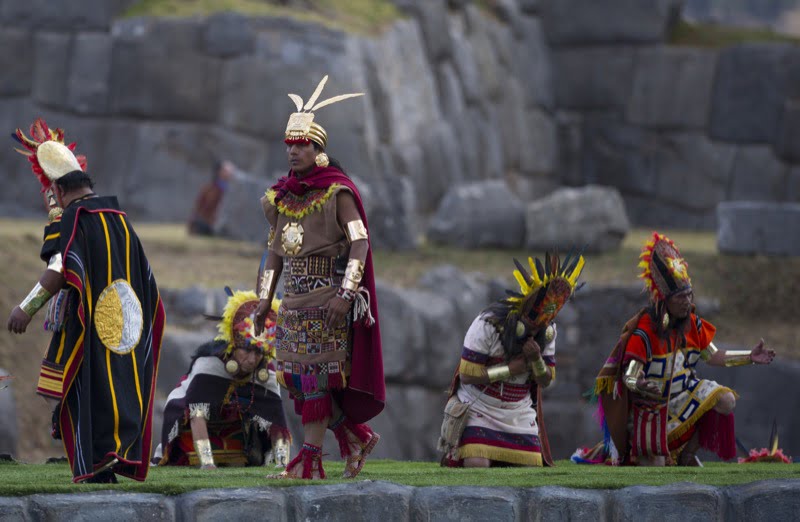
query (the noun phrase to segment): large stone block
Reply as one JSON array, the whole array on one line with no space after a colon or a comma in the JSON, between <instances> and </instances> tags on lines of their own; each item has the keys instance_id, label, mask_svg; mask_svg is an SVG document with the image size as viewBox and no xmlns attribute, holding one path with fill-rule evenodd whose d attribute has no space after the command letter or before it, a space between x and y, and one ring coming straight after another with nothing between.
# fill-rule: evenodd
<instances>
[{"instance_id":1,"label":"large stone block","mask_svg":"<svg viewBox=\"0 0 800 522\"><path fill-rule=\"evenodd\" d=\"M736 520L763 521L790 520L795 519L800 511L800 482L796 480L784 479L782 480L766 480L740 486L726 488L726 494L729 504L729 509L726 516Z\"/></svg>"},{"instance_id":2,"label":"large stone block","mask_svg":"<svg viewBox=\"0 0 800 522\"><path fill-rule=\"evenodd\" d=\"M527 175L539 175L555 173L558 165L558 136L556 125L552 117L545 112L537 109L533 109L528 111L519 113L520 121L519 150L520 158L519 171Z\"/></svg>"},{"instance_id":3,"label":"large stone block","mask_svg":"<svg viewBox=\"0 0 800 522\"><path fill-rule=\"evenodd\" d=\"M594 47L590 48L571 48L553 51L554 80L556 105L560 108L586 110L608 109L613 110L622 110L630 99L632 87L636 49L632 47Z\"/></svg>"},{"instance_id":4,"label":"large stone block","mask_svg":"<svg viewBox=\"0 0 800 522\"><path fill-rule=\"evenodd\" d=\"M453 265L439 265L421 276L418 283L419 287L433 290L449 299L454 305L458 314L458 321L451 326L457 331L466 332L473 320L487 305L490 301L488 283L480 273L465 273Z\"/></svg>"},{"instance_id":5,"label":"large stone block","mask_svg":"<svg viewBox=\"0 0 800 522\"><path fill-rule=\"evenodd\" d=\"M463 15L450 17L449 30L453 43L453 61L464 91L465 100L471 105L479 105L486 96L484 82L476 58L476 53L469 35Z\"/></svg>"},{"instance_id":6,"label":"large stone block","mask_svg":"<svg viewBox=\"0 0 800 522\"><path fill-rule=\"evenodd\" d=\"M554 45L599 44L640 43L657 43L665 40L673 23L678 19L681 2L674 0L658 0L647 2L641 2L637 0L605 0L589 2L578 0L546 0L542 2L542 12L549 42Z\"/></svg>"},{"instance_id":7,"label":"large stone block","mask_svg":"<svg viewBox=\"0 0 800 522\"><path fill-rule=\"evenodd\" d=\"M49 0L31 0L24 2L12 0L1 0L0 5L0 25L13 25L17 27L62 31L89 30L107 30L115 19L137 0L83 0L79 2L61 2L54 4Z\"/></svg>"},{"instance_id":8,"label":"large stone block","mask_svg":"<svg viewBox=\"0 0 800 522\"><path fill-rule=\"evenodd\" d=\"M194 520L199 522L225 520L262 520L272 522L284 522L290 519L288 513L289 502L286 493L290 488L265 488L260 490L244 489L202 490L182 495L176 499L177 510L183 520Z\"/></svg>"},{"instance_id":9,"label":"large stone block","mask_svg":"<svg viewBox=\"0 0 800 522\"><path fill-rule=\"evenodd\" d=\"M724 202L719 204L717 212L718 218L717 241L720 252L732 254L788 255L795 256L800 255L800 203L784 203L740 201L738 202Z\"/></svg>"},{"instance_id":10,"label":"large stone block","mask_svg":"<svg viewBox=\"0 0 800 522\"><path fill-rule=\"evenodd\" d=\"M794 100L790 100L785 103L779 126L778 134L775 145L776 154L784 160L794 163L800 163L800 101Z\"/></svg>"},{"instance_id":11,"label":"large stone block","mask_svg":"<svg viewBox=\"0 0 800 522\"><path fill-rule=\"evenodd\" d=\"M75 494L33 495L29 497L29 512L35 520L72 520L78 522L98 522L109 519L109 506L113 506L114 516L123 519L137 520L141 519L171 521L175 519L175 509L174 502L170 497L154 494L138 494L107 491L97 493Z\"/></svg>"},{"instance_id":12,"label":"large stone block","mask_svg":"<svg viewBox=\"0 0 800 522\"><path fill-rule=\"evenodd\" d=\"M606 520L607 493L603 491L569 489L561 487L546 486L530 490L522 502L527 502L527 515L524 519L532 521L566 520L595 521L602 522Z\"/></svg>"},{"instance_id":13,"label":"large stone block","mask_svg":"<svg viewBox=\"0 0 800 522\"><path fill-rule=\"evenodd\" d=\"M784 199L785 182L789 170L789 166L776 159L772 147L754 145L752 146L742 146L738 148L730 182L729 191L726 200L777 201Z\"/></svg>"},{"instance_id":14,"label":"large stone block","mask_svg":"<svg viewBox=\"0 0 800 522\"><path fill-rule=\"evenodd\" d=\"M558 249L563 252L576 248L585 248L587 252L603 252L618 247L630 228L623 201L618 191L612 188L591 185L583 188L563 188L541 199L528 204L525 216L525 247L540 250Z\"/></svg>"},{"instance_id":15,"label":"large stone block","mask_svg":"<svg viewBox=\"0 0 800 522\"><path fill-rule=\"evenodd\" d=\"M446 194L429 226L428 235L431 240L441 243L466 248L499 247L510 248L518 247L521 243L524 230L523 205L503 181L494 180L468 184L453 188Z\"/></svg>"},{"instance_id":16,"label":"large stone block","mask_svg":"<svg viewBox=\"0 0 800 522\"><path fill-rule=\"evenodd\" d=\"M32 94L34 101L42 105L59 109L66 108L68 90L67 85L67 80L70 76L71 52L73 37L68 33L45 32L37 32L33 41L35 46Z\"/></svg>"},{"instance_id":17,"label":"large stone block","mask_svg":"<svg viewBox=\"0 0 800 522\"><path fill-rule=\"evenodd\" d=\"M200 121L215 121L219 112L222 69L222 60L199 53L196 47L200 37L201 26L196 20L172 19L168 20L146 19L134 19L118 25L114 37L110 78L110 108L114 114L158 119Z\"/></svg>"},{"instance_id":18,"label":"large stone block","mask_svg":"<svg viewBox=\"0 0 800 522\"><path fill-rule=\"evenodd\" d=\"M11 27L2 27L0 31L0 68L3 72L0 82L0 96L13 96L28 95L31 91L32 82L35 60L35 51L33 35L30 31Z\"/></svg>"},{"instance_id":19,"label":"large stone block","mask_svg":"<svg viewBox=\"0 0 800 522\"><path fill-rule=\"evenodd\" d=\"M714 139L738 143L773 143L778 134L785 99L800 96L800 49L791 44L749 43L735 46L721 51L715 75L709 128L710 136Z\"/></svg>"},{"instance_id":20,"label":"large stone block","mask_svg":"<svg viewBox=\"0 0 800 522\"><path fill-rule=\"evenodd\" d=\"M547 44L541 20L537 17L529 16L521 16L518 22L521 34L512 49L512 63L510 67L512 74L519 78L522 84L524 96L523 100L526 107L540 106L551 110L555 104L554 83L554 74L551 51Z\"/></svg>"},{"instance_id":21,"label":"large stone block","mask_svg":"<svg viewBox=\"0 0 800 522\"><path fill-rule=\"evenodd\" d=\"M13 455L17 454L18 433L16 405L12 380L0 380L0 412L0 418L5 419L0 426L0 454L5 453ZM10 374L7 370L0 368L0 377L9 376Z\"/></svg>"},{"instance_id":22,"label":"large stone block","mask_svg":"<svg viewBox=\"0 0 800 522\"><path fill-rule=\"evenodd\" d=\"M233 12L223 12L212 15L208 18L206 26L203 32L203 39L204 51L209 55L221 58L227 58L252 52L255 47L255 34L246 16Z\"/></svg>"},{"instance_id":23,"label":"large stone block","mask_svg":"<svg viewBox=\"0 0 800 522\"><path fill-rule=\"evenodd\" d=\"M707 126L717 52L708 50L665 46L664 47L644 48L637 53L631 98L627 107L627 120L636 124L659 129L703 129Z\"/></svg>"},{"instance_id":24,"label":"large stone block","mask_svg":"<svg viewBox=\"0 0 800 522\"><path fill-rule=\"evenodd\" d=\"M23 522L29 520L27 513L27 509L28 503L26 498L20 498L2 497L0 500L0 522Z\"/></svg>"},{"instance_id":25,"label":"large stone block","mask_svg":"<svg viewBox=\"0 0 800 522\"><path fill-rule=\"evenodd\" d=\"M105 33L77 33L73 41L73 51L67 84L68 91L67 98L67 105L71 110L80 114L102 115L106 113L108 108L108 92L112 53L112 37Z\"/></svg>"},{"instance_id":26,"label":"large stone block","mask_svg":"<svg viewBox=\"0 0 800 522\"><path fill-rule=\"evenodd\" d=\"M358 482L351 484L342 484L322 487L313 486L286 488L293 508L291 520L327 520L348 522L386 520L400 520L407 519L413 488L382 482Z\"/></svg>"},{"instance_id":27,"label":"large stone block","mask_svg":"<svg viewBox=\"0 0 800 522\"><path fill-rule=\"evenodd\" d=\"M248 175L242 175L229 182L219 210L218 221L215 227L216 233L221 236L266 244L268 232L268 226L260 200L272 182L264 178L258 178Z\"/></svg>"},{"instance_id":28,"label":"large stone block","mask_svg":"<svg viewBox=\"0 0 800 522\"><path fill-rule=\"evenodd\" d=\"M413 521L425 521L429 520L474 522L489 520L516 520L520 518L522 506L516 490L507 488L458 487L430 487L416 489L410 505L409 519Z\"/></svg>"},{"instance_id":29,"label":"large stone block","mask_svg":"<svg viewBox=\"0 0 800 522\"><path fill-rule=\"evenodd\" d=\"M214 339L216 332L212 330L189 331L175 328L168 328L165 333L162 344L157 383L158 391L166 396L178 385L182 377L188 374L192 356L199 346Z\"/></svg>"},{"instance_id":30,"label":"large stone block","mask_svg":"<svg viewBox=\"0 0 800 522\"><path fill-rule=\"evenodd\" d=\"M612 510L612 519L622 522L633 521L653 522L706 521L722 521L725 504L725 499L721 491L713 487L689 483L678 483L665 486L654 487L648 486L637 486L624 488L613 493Z\"/></svg>"},{"instance_id":31,"label":"large stone block","mask_svg":"<svg viewBox=\"0 0 800 522\"><path fill-rule=\"evenodd\" d=\"M448 10L444 0L410 2L409 10L418 21L424 39L427 55L432 63L444 61L451 56L453 45L448 31L443 29L447 27Z\"/></svg>"},{"instance_id":32,"label":"large stone block","mask_svg":"<svg viewBox=\"0 0 800 522\"><path fill-rule=\"evenodd\" d=\"M421 141L423 168L410 171L410 179L416 188L416 208L427 215L436 209L448 189L453 186L463 183L463 173L464 163L461 153L462 146L459 142L457 132L452 126L443 121L433 124L421 133Z\"/></svg>"}]
</instances>

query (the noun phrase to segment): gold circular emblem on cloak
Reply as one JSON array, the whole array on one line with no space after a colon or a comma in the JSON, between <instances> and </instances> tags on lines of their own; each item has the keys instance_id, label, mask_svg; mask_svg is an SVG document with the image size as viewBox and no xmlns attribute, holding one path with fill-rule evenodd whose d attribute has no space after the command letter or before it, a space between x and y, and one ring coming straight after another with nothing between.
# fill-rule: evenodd
<instances>
[{"instance_id":1,"label":"gold circular emblem on cloak","mask_svg":"<svg viewBox=\"0 0 800 522\"><path fill-rule=\"evenodd\" d=\"M265 368L261 368L257 373L257 378L260 382L265 383L269 380L269 373L267 369Z\"/></svg>"},{"instance_id":2,"label":"gold circular emblem on cloak","mask_svg":"<svg viewBox=\"0 0 800 522\"><path fill-rule=\"evenodd\" d=\"M299 253L302 247L304 230L301 224L293 222L289 222L283 228L281 238L282 246L286 254L291 255L295 255Z\"/></svg>"},{"instance_id":3,"label":"gold circular emblem on cloak","mask_svg":"<svg viewBox=\"0 0 800 522\"><path fill-rule=\"evenodd\" d=\"M115 281L105 288L98 298L94 312L94 325L100 339L104 346L113 352L121 355L129 353L138 345L141 338L143 326L143 316L141 303L130 284L124 278Z\"/></svg>"}]
</instances>

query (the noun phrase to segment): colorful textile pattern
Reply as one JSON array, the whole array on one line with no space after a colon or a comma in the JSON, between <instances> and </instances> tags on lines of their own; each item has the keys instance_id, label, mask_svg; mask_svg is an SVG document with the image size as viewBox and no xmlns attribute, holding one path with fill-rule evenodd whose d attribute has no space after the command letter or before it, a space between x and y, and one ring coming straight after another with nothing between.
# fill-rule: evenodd
<instances>
[{"instance_id":1,"label":"colorful textile pattern","mask_svg":"<svg viewBox=\"0 0 800 522\"><path fill-rule=\"evenodd\" d=\"M339 287L343 279L343 274L337 274L335 268L335 258L324 256L312 256L302 257L284 257L284 288L287 295L305 294L318 289L330 287Z\"/></svg>"},{"instance_id":2,"label":"colorful textile pattern","mask_svg":"<svg viewBox=\"0 0 800 522\"><path fill-rule=\"evenodd\" d=\"M207 412L205 417L216 465L262 465L264 454L271 448L271 434L277 431L290 440L288 429L273 368L269 367L269 379L263 383L254 378L235 381L226 371L221 358L212 355L199 357L193 362L189 372L169 395L165 406L160 448L155 452L160 465L197 465L191 434L190 414L193 409ZM224 352L225 342L217 341L220 352Z\"/></svg>"},{"instance_id":3,"label":"colorful textile pattern","mask_svg":"<svg viewBox=\"0 0 800 522\"><path fill-rule=\"evenodd\" d=\"M474 385L459 383L456 392L460 401L470 404L465 430L455 454L448 457L451 465L460 465L464 458L473 457L487 458L496 462L532 466L543 466L543 460L537 409L537 387L530 372L522 375L513 376L506 380L485 385ZM482 368L505 363L504 350L498 330L483 317L479 316L474 320L465 337L459 369L459 374L472 376L483 375ZM547 365L554 369L556 332L553 340L541 350Z\"/></svg>"},{"instance_id":4,"label":"colorful textile pattern","mask_svg":"<svg viewBox=\"0 0 800 522\"><path fill-rule=\"evenodd\" d=\"M114 458L120 459L112 472L140 480L145 480L149 465L153 397L165 317L155 280L137 236L113 197L84 199L66 208L61 221L58 252L62 253L66 283L70 289L67 306L70 312L61 331L53 335L40 375L39 392L47 396L61 398L58 428L76 482L91 477L96 469ZM132 330L134 309L128 306L135 298L142 322ZM101 301L100 296L110 287L115 288ZM120 297L117 287L123 287L127 297ZM98 315L98 300L104 313Z\"/></svg>"},{"instance_id":5,"label":"colorful textile pattern","mask_svg":"<svg viewBox=\"0 0 800 522\"><path fill-rule=\"evenodd\" d=\"M664 404L642 403L633 402L633 431L631 440L632 452L633 456L666 456L668 452L666 424L667 424L667 408Z\"/></svg>"},{"instance_id":6,"label":"colorful textile pattern","mask_svg":"<svg viewBox=\"0 0 800 522\"><path fill-rule=\"evenodd\" d=\"M299 219L313 212L320 210L325 203L342 187L336 182L325 189L309 190L304 193L299 195L289 191L276 203L276 196L277 192L273 189L267 190L266 195L267 199L276 207L281 214L297 219Z\"/></svg>"}]
</instances>

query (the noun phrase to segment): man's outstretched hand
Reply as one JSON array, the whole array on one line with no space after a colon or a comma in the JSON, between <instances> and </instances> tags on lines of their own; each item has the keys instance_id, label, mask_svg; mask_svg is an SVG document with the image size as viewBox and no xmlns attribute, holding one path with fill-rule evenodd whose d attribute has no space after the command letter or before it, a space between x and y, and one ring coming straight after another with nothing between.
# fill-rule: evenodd
<instances>
[{"instance_id":1,"label":"man's outstretched hand","mask_svg":"<svg viewBox=\"0 0 800 522\"><path fill-rule=\"evenodd\" d=\"M750 357L754 364L770 364L773 360L776 354L774 350L765 347L764 339L760 339L759 343L755 346L751 352Z\"/></svg>"}]
</instances>

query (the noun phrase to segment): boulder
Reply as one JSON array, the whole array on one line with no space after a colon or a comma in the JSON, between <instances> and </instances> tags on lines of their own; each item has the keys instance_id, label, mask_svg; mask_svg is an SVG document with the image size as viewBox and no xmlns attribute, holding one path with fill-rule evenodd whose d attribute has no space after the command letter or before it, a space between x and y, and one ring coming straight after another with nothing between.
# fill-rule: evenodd
<instances>
[{"instance_id":1,"label":"boulder","mask_svg":"<svg viewBox=\"0 0 800 522\"><path fill-rule=\"evenodd\" d=\"M681 1L676 0L656 0L648 2L641 2L637 0L604 0L589 2L578 0L542 0L542 14L547 32L548 41L555 46L590 44L649 43L656 43L665 41L673 24L679 19Z\"/></svg>"},{"instance_id":2,"label":"boulder","mask_svg":"<svg viewBox=\"0 0 800 522\"><path fill-rule=\"evenodd\" d=\"M0 82L0 97L29 95L31 91L33 75L35 64L35 54L36 50L33 44L34 38L30 31L13 27L1 27L0 32L0 56L0 68L3 72Z\"/></svg>"},{"instance_id":3,"label":"boulder","mask_svg":"<svg viewBox=\"0 0 800 522\"><path fill-rule=\"evenodd\" d=\"M581 188L563 188L541 199L528 204L525 215L525 247L538 250L550 250L555 248L563 253L575 248L585 248L585 252L604 252L618 247L630 228L623 201L618 191L613 188L591 185Z\"/></svg>"},{"instance_id":4,"label":"boulder","mask_svg":"<svg viewBox=\"0 0 800 522\"><path fill-rule=\"evenodd\" d=\"M613 493L612 512L611 520L629 521L636 520L652 521L663 520L719 520L725 506L725 498L720 490L710 486L700 485L686 482L660 486L638 486L623 488Z\"/></svg>"},{"instance_id":5,"label":"boulder","mask_svg":"<svg viewBox=\"0 0 800 522\"><path fill-rule=\"evenodd\" d=\"M93 115L103 115L107 113L108 105L108 92L112 53L112 38L109 34L101 33L77 33L73 41L73 51L67 83L68 92L67 97L67 106L72 110L80 114Z\"/></svg>"},{"instance_id":6,"label":"boulder","mask_svg":"<svg viewBox=\"0 0 800 522\"><path fill-rule=\"evenodd\" d=\"M33 69L32 97L35 102L45 106L60 109L66 109L68 90L67 81L70 76L71 50L73 38L69 33L46 32L42 31L35 34L33 41L35 47Z\"/></svg>"},{"instance_id":7,"label":"boulder","mask_svg":"<svg viewBox=\"0 0 800 522\"><path fill-rule=\"evenodd\" d=\"M555 101L558 108L582 110L623 110L631 96L636 49L628 46L556 49L552 54L554 77L554 84L558 86L555 92Z\"/></svg>"},{"instance_id":8,"label":"boulder","mask_svg":"<svg viewBox=\"0 0 800 522\"><path fill-rule=\"evenodd\" d=\"M455 306L458 316L457 322L452 325L453 329L466 333L473 320L490 302L488 285L481 273L465 273L453 265L439 265L421 276L418 282L418 287L430 290L450 300Z\"/></svg>"},{"instance_id":9,"label":"boulder","mask_svg":"<svg viewBox=\"0 0 800 522\"><path fill-rule=\"evenodd\" d=\"M564 520L601 521L606 520L608 497L603 491L573 489L554 486L545 486L529 490L527 497L522 501L527 503L527 515L522 518L526 520L540 521L553 520Z\"/></svg>"},{"instance_id":10,"label":"boulder","mask_svg":"<svg viewBox=\"0 0 800 522\"><path fill-rule=\"evenodd\" d=\"M312 520L322 518L333 520L346 520L351 522L383 520L400 520L408 518L409 505L413 495L413 488L390 483L366 481L360 481L350 484L340 484L322 488L315 486L307 486L285 489L294 507L293 515L287 518L291 520Z\"/></svg>"},{"instance_id":11,"label":"boulder","mask_svg":"<svg viewBox=\"0 0 800 522\"><path fill-rule=\"evenodd\" d=\"M717 52L708 50L680 47L661 47L644 48L637 52L631 97L626 109L626 117L629 122L651 128L666 129L705 129L708 120Z\"/></svg>"},{"instance_id":12,"label":"boulder","mask_svg":"<svg viewBox=\"0 0 800 522\"><path fill-rule=\"evenodd\" d=\"M783 160L794 163L800 163L800 100L790 100L785 103L779 126L778 134L775 145L775 152Z\"/></svg>"},{"instance_id":13,"label":"boulder","mask_svg":"<svg viewBox=\"0 0 800 522\"><path fill-rule=\"evenodd\" d=\"M718 140L737 143L774 143L778 135L784 104L786 100L800 95L800 49L791 44L767 43L747 43L731 47L720 52L714 82L709 128L710 138Z\"/></svg>"},{"instance_id":14,"label":"boulder","mask_svg":"<svg viewBox=\"0 0 800 522\"><path fill-rule=\"evenodd\" d=\"M222 519L228 519L282 521L287 520L286 512L288 505L284 488L272 488L261 491L257 494L244 489L217 489L194 491L180 496L176 501L176 510L182 520L194 520L200 522L211 522Z\"/></svg>"},{"instance_id":15,"label":"boulder","mask_svg":"<svg viewBox=\"0 0 800 522\"><path fill-rule=\"evenodd\" d=\"M717 242L720 252L730 254L800 256L800 203L785 203L742 201L720 203L717 208L718 223Z\"/></svg>"},{"instance_id":16,"label":"boulder","mask_svg":"<svg viewBox=\"0 0 800 522\"><path fill-rule=\"evenodd\" d=\"M418 489L412 499L410 509L410 520L462 521L467 520L475 521L482 520L517 520L520 513L520 501L517 490L510 488L494 488L467 486L458 487L431 487Z\"/></svg>"},{"instance_id":17,"label":"boulder","mask_svg":"<svg viewBox=\"0 0 800 522\"><path fill-rule=\"evenodd\" d=\"M188 374L192 356L199 346L214 339L216 331L211 328L201 329L197 331L184 330L170 327L165 333L162 343L157 383L157 388L159 392L166 396L178 385L182 377ZM213 325L209 321L209 326Z\"/></svg>"},{"instance_id":18,"label":"boulder","mask_svg":"<svg viewBox=\"0 0 800 522\"><path fill-rule=\"evenodd\" d=\"M13 379L4 380L0 379L0 418L5 419L0 425L0 454L4 454L17 455L18 435L16 405L14 394ZM11 375L7 370L0 368L0 378ZM20 386L17 382L16 386Z\"/></svg>"},{"instance_id":19,"label":"boulder","mask_svg":"<svg viewBox=\"0 0 800 522\"><path fill-rule=\"evenodd\" d=\"M31 0L24 2L12 0L1 0L0 5L0 25L12 25L16 27L61 31L92 30L105 31L111 26L115 18L121 14L138 0L83 0L79 2L65 2L54 6L50 0Z\"/></svg>"},{"instance_id":20,"label":"boulder","mask_svg":"<svg viewBox=\"0 0 800 522\"><path fill-rule=\"evenodd\" d=\"M219 209L218 218L214 233L229 238L257 242L265 245L269 228L260 199L271 184L269 180L249 175L240 175L229 182Z\"/></svg>"},{"instance_id":21,"label":"boulder","mask_svg":"<svg viewBox=\"0 0 800 522\"><path fill-rule=\"evenodd\" d=\"M764 145L753 145L749 146L740 146L737 151L726 200L777 201L784 199L785 181L788 173L789 167L776 158L772 148Z\"/></svg>"},{"instance_id":22,"label":"boulder","mask_svg":"<svg viewBox=\"0 0 800 522\"><path fill-rule=\"evenodd\" d=\"M556 172L558 164L558 139L556 125L552 117L542 110L533 109L519 113L520 120L519 150L520 158L519 171L527 175L544 175Z\"/></svg>"},{"instance_id":23,"label":"boulder","mask_svg":"<svg viewBox=\"0 0 800 522\"><path fill-rule=\"evenodd\" d=\"M551 57L551 51L547 44L540 18L532 16L520 16L517 22L520 34L512 49L512 61L509 67L513 75L520 79L524 96L522 101L527 108L539 106L549 109L553 109L555 101L553 61Z\"/></svg>"},{"instance_id":24,"label":"boulder","mask_svg":"<svg viewBox=\"0 0 800 522\"><path fill-rule=\"evenodd\" d=\"M464 248L483 248L490 247L515 248L521 244L524 231L524 220L522 204L503 181L495 180L457 186L448 191L429 225L428 236L432 241Z\"/></svg>"},{"instance_id":25,"label":"boulder","mask_svg":"<svg viewBox=\"0 0 800 522\"><path fill-rule=\"evenodd\" d=\"M453 45L447 30L442 29L447 27L448 11L444 1L418 1L409 3L408 10L418 21L424 40L428 58L434 64L449 59L453 51Z\"/></svg>"},{"instance_id":26,"label":"boulder","mask_svg":"<svg viewBox=\"0 0 800 522\"><path fill-rule=\"evenodd\" d=\"M797 480L785 479L779 480L758 481L748 484L726 488L726 494L729 500L726 516L732 519L745 520L787 520L793 518L800 508L800 487Z\"/></svg>"},{"instance_id":27,"label":"boulder","mask_svg":"<svg viewBox=\"0 0 800 522\"><path fill-rule=\"evenodd\" d=\"M208 19L203 33L202 40L204 50L208 55L223 58L228 58L252 52L255 47L255 34L246 16L238 13L228 11L211 15Z\"/></svg>"},{"instance_id":28,"label":"boulder","mask_svg":"<svg viewBox=\"0 0 800 522\"><path fill-rule=\"evenodd\" d=\"M90 521L104 519L108 516L109 505L113 503L114 515L127 519L133 519L142 518L156 520L175 520L175 506L172 497L155 494L143 494L105 491L95 493L87 493L78 495L70 494L32 495L27 498L29 502L28 511L34 520L61 520Z\"/></svg>"}]
</instances>

